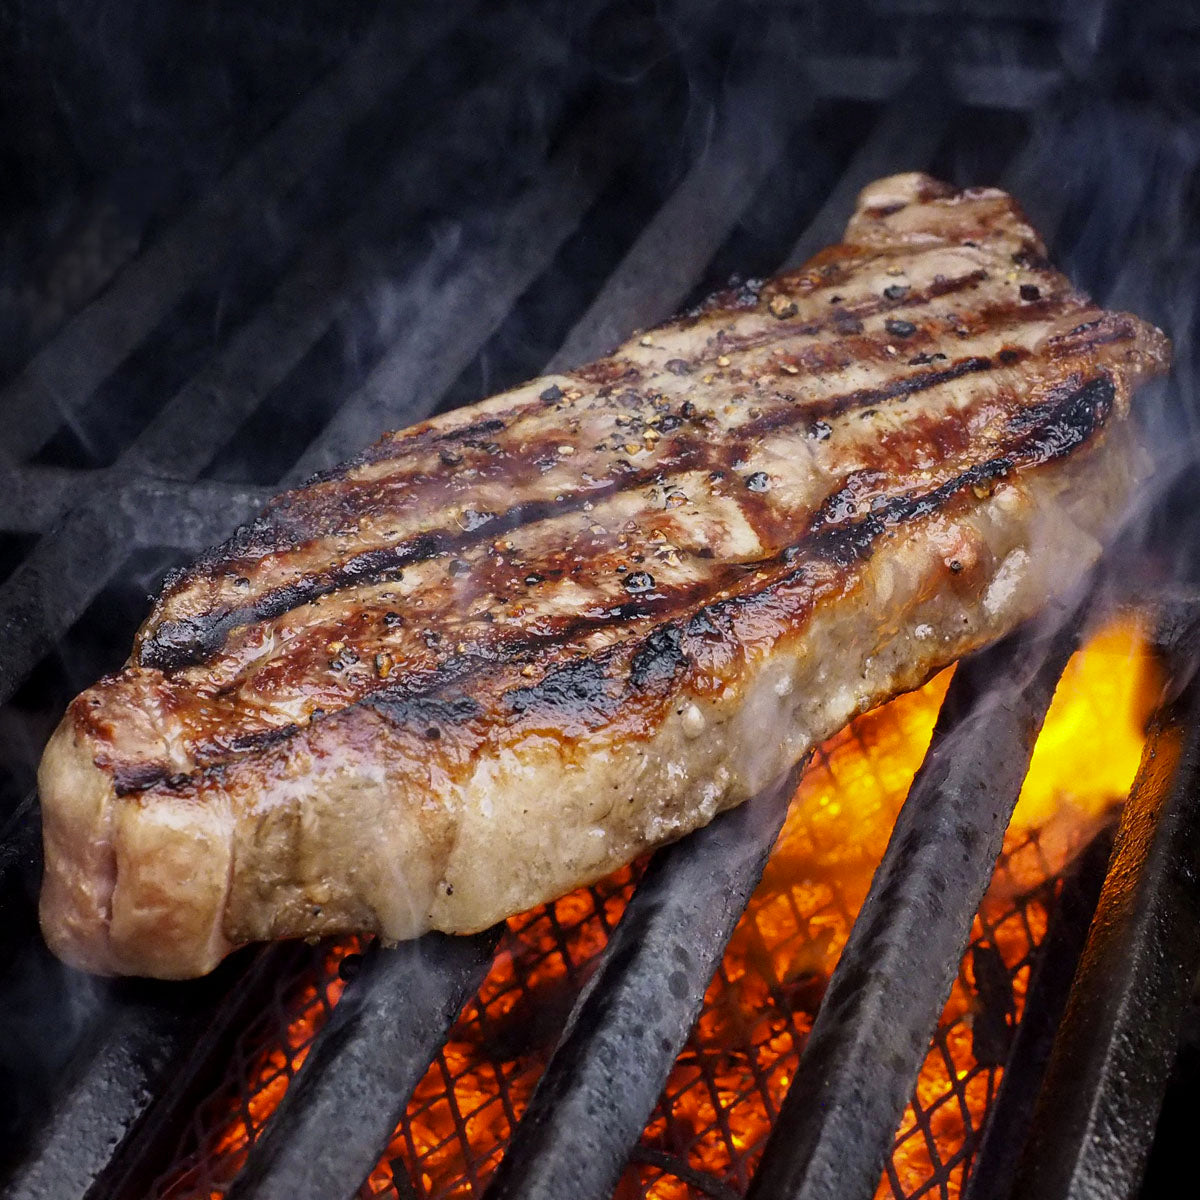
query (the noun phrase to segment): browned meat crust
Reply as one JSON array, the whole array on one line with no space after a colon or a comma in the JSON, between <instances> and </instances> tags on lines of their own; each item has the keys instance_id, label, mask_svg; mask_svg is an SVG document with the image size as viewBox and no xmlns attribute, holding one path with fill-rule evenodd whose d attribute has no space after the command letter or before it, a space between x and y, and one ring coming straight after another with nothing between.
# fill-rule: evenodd
<instances>
[{"instance_id":1,"label":"browned meat crust","mask_svg":"<svg viewBox=\"0 0 1200 1200\"><path fill-rule=\"evenodd\" d=\"M178 977L201 973L246 940L362 929L401 939L432 927L467 932L590 880L746 798L855 713L909 687L1028 616L1088 567L1128 492L1135 464L1124 429L1133 388L1168 364L1166 339L1134 316L1100 311L1047 263L1042 244L1004 192L954 189L914 174L881 181L864 191L845 238L798 271L726 294L591 364L384 438L353 461L274 501L260 518L167 582L125 668L75 699L47 751L40 774L48 861L41 920L51 946L88 969Z\"/></svg>"}]
</instances>

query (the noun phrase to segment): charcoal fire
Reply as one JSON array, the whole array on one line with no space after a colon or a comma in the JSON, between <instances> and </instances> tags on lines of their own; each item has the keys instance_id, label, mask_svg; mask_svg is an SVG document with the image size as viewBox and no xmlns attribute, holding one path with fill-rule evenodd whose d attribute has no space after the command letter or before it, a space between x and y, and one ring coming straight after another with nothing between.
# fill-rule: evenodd
<instances>
[{"instance_id":1,"label":"charcoal fire","mask_svg":"<svg viewBox=\"0 0 1200 1200\"><path fill-rule=\"evenodd\" d=\"M825 745L803 777L773 855L709 988L693 1035L676 1063L618 1194L690 1200L689 1170L740 1193L748 1183L833 969L929 738L950 674L945 673L920 690L859 719ZM991 886L972 926L971 941L878 1189L878 1198L907 1197L934 1183L957 1197L1004 1069L994 1043L1011 1035L1021 1016L1028 979L1065 870L1112 818L1137 771L1145 722L1162 683L1140 627L1125 621L1099 631L1069 663L1051 706ZM479 1196L519 1121L572 1002L632 892L637 872L625 872L510 922L493 968L415 1091L391 1145L370 1179L371 1195L406 1195L410 1177L428 1200ZM318 973L289 1000L285 1042L240 1050L250 1072L209 1097L180 1159L183 1165L158 1182L155 1197L190 1200L221 1194L236 1174L344 988L342 964L362 948L351 941L331 947ZM1001 998L998 1006L979 976L984 963Z\"/></svg>"}]
</instances>

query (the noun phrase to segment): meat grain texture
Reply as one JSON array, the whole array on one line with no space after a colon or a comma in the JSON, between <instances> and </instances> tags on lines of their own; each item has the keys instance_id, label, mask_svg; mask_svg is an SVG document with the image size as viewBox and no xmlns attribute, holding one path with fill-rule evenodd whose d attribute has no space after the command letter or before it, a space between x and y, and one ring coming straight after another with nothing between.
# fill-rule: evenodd
<instances>
[{"instance_id":1,"label":"meat grain texture","mask_svg":"<svg viewBox=\"0 0 1200 1200\"><path fill-rule=\"evenodd\" d=\"M1128 432L1131 393L1169 363L1166 338L1136 317L1101 311L1048 264L1039 238L1004 192L954 189L917 174L875 182L862 193L844 238L799 270L727 293L579 370L552 376L384 438L353 461L274 501L260 518L167 582L125 668L75 699L47 748L39 775L47 862L40 916L47 941L64 960L92 971L177 978L201 975L247 941L361 931L404 940L430 929L470 932L587 883L750 797L848 720L1012 629L1086 572L1131 493L1139 460Z\"/></svg>"}]
</instances>

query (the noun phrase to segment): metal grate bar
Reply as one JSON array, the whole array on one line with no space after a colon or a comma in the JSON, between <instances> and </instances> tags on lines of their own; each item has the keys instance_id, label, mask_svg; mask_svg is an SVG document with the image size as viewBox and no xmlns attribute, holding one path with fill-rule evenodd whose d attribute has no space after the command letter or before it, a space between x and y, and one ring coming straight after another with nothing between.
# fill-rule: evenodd
<instances>
[{"instance_id":1,"label":"metal grate bar","mask_svg":"<svg viewBox=\"0 0 1200 1200\"><path fill-rule=\"evenodd\" d=\"M801 1200L869 1198L874 1195L891 1142L967 944L972 921L990 879L1049 701L1075 642L1074 631L1047 634L1041 626L1028 628L960 665L948 691L927 755L898 818L883 859L833 975L796 1074L748 1194L754 1200L786 1195Z\"/></svg>"},{"instance_id":2,"label":"metal grate bar","mask_svg":"<svg viewBox=\"0 0 1200 1200\"><path fill-rule=\"evenodd\" d=\"M290 1087L229 1193L230 1200L290 1200L301 1195L312 1200L339 1200L353 1193L379 1161L411 1095L467 999L477 990L492 960L501 927L468 938L433 934L386 951L376 946L321 1031L294 1085Z\"/></svg>"},{"instance_id":3,"label":"metal grate bar","mask_svg":"<svg viewBox=\"0 0 1200 1200\"><path fill-rule=\"evenodd\" d=\"M244 956L221 966L216 973L188 988L133 980L104 984L103 1031L81 1073L57 1105L36 1149L8 1182L4 1194L6 1200L44 1200L48 1197L96 1195L92 1186L100 1187L115 1150L164 1093L187 1077L186 1060L191 1059L194 1070L203 1069L208 1053L192 1053L197 1044L206 1052L225 1029L239 1027L247 1015L246 1003L259 994L261 984L279 970L279 961L292 947L271 947L261 951L247 972ZM241 1002L227 1006L214 1024L213 1009L239 976ZM79 983L64 977L63 987L77 987ZM76 974L62 967L63 977Z\"/></svg>"},{"instance_id":4,"label":"metal grate bar","mask_svg":"<svg viewBox=\"0 0 1200 1200\"><path fill-rule=\"evenodd\" d=\"M599 1200L610 1196L700 1010L706 989L755 887L783 822L796 783L797 769L765 792L656 855L603 954L602 962L575 1004L563 1036L487 1193L491 1200L573 1197Z\"/></svg>"},{"instance_id":5,"label":"metal grate bar","mask_svg":"<svg viewBox=\"0 0 1200 1200\"><path fill-rule=\"evenodd\" d=\"M578 128L529 189L504 213L486 218L482 228L469 231L487 251L461 263L454 254L433 256L408 286L406 305L412 316L399 324L402 334L357 392L345 401L337 415L284 480L293 484L350 456L387 430L409 425L428 415L482 345L508 315L515 301L535 280L574 229L616 165L616 155L594 156L596 127L590 121Z\"/></svg>"},{"instance_id":6,"label":"metal grate bar","mask_svg":"<svg viewBox=\"0 0 1200 1200\"><path fill-rule=\"evenodd\" d=\"M462 9L426 1L415 7L399 30L390 16L380 19L351 55L176 225L123 271L113 285L65 326L27 365L1 397L9 420L4 451L18 461L38 452L64 418L69 419L210 265L214 246L224 247L252 214L296 184L321 156L333 149L356 120L368 113L437 40L465 18Z\"/></svg>"},{"instance_id":7,"label":"metal grate bar","mask_svg":"<svg viewBox=\"0 0 1200 1200\"><path fill-rule=\"evenodd\" d=\"M710 144L640 236L546 367L548 373L572 368L609 352L635 329L655 325L678 309L699 283L707 266L749 205L774 162L781 156L789 129L800 123L811 109L814 98L764 91L761 86L747 89L730 101Z\"/></svg>"},{"instance_id":8,"label":"metal grate bar","mask_svg":"<svg viewBox=\"0 0 1200 1200\"><path fill-rule=\"evenodd\" d=\"M1105 876L1113 842L1111 826L1095 837L1066 876L1044 939L1038 951L1037 964L1026 998L1024 1013L1015 1034L998 1093L989 1109L980 1146L972 1163L963 1200L1009 1200L1012 1179L1023 1145L1028 1137L1039 1084L1043 1076Z\"/></svg>"},{"instance_id":9,"label":"metal grate bar","mask_svg":"<svg viewBox=\"0 0 1200 1200\"><path fill-rule=\"evenodd\" d=\"M850 162L809 226L782 264L781 270L794 269L825 247L839 242L860 190L875 179L901 171L923 169L932 158L950 122L952 106L945 98L941 81L927 73L909 78Z\"/></svg>"},{"instance_id":10,"label":"metal grate bar","mask_svg":"<svg viewBox=\"0 0 1200 1200\"><path fill-rule=\"evenodd\" d=\"M1200 855L1200 678L1192 677L1182 695L1158 714L1152 727L1138 777L1122 814L1111 864L1034 1114L1032 1132L1010 1193L1025 1200L1078 1200L1100 1196L1123 1199L1137 1193L1176 1050L1179 1026L1200 962L1200 875L1195 868Z\"/></svg>"}]
</instances>

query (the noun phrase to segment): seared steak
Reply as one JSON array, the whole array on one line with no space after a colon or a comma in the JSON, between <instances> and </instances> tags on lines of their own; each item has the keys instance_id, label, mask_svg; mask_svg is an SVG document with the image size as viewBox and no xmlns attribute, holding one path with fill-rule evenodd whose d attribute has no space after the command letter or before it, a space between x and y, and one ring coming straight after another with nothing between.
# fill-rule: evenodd
<instances>
[{"instance_id":1,"label":"seared steak","mask_svg":"<svg viewBox=\"0 0 1200 1200\"><path fill-rule=\"evenodd\" d=\"M40 775L46 851L42 928L57 954L89 970L182 978L203 973L244 942L358 930L402 940L430 929L472 931L588 882L748 798L848 720L1009 630L1082 575L1127 497L1138 461L1126 432L1132 389L1168 364L1165 337L1134 317L1099 310L1046 261L1044 247L1006 194L990 189L955 190L921 175L882 180L865 190L842 243L772 282L746 284L621 347L610 357L385 437L354 460L275 500L261 517L167 582L125 668L75 699L46 751Z\"/></svg>"}]
</instances>

